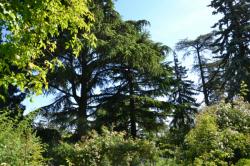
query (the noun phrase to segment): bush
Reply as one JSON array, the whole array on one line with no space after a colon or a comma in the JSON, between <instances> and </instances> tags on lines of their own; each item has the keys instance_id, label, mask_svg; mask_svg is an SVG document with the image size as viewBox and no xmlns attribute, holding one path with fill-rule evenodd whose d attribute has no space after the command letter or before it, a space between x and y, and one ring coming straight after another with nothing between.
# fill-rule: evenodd
<instances>
[{"instance_id":1,"label":"bush","mask_svg":"<svg viewBox=\"0 0 250 166\"><path fill-rule=\"evenodd\" d=\"M186 142L188 146L187 155L187 159L196 164L194 165L231 165L236 163L242 158L250 158L250 110L249 104L241 101L236 101L233 105L223 103L213 106L207 108L198 115L196 120L196 124L195 128L191 130L188 134L186 138Z\"/></svg>"},{"instance_id":2,"label":"bush","mask_svg":"<svg viewBox=\"0 0 250 166\"><path fill-rule=\"evenodd\" d=\"M42 156L43 148L43 147L38 138L36 137L31 128L28 120L17 121L14 119L9 118L7 115L0 115L0 165L14 166L25 165L37 165L35 166L43 165L44 160Z\"/></svg>"},{"instance_id":3,"label":"bush","mask_svg":"<svg viewBox=\"0 0 250 166\"><path fill-rule=\"evenodd\" d=\"M249 166L250 164L250 159L241 159L237 162L236 166Z\"/></svg>"},{"instance_id":4,"label":"bush","mask_svg":"<svg viewBox=\"0 0 250 166\"><path fill-rule=\"evenodd\" d=\"M110 132L105 129L104 128L102 136L95 132L91 132L88 137L85 138L81 141L76 144L61 143L61 145L54 149L54 164L59 165L61 164L66 165L83 166L81 165L95 166L124 165L124 166L129 165L144 165L156 162L157 158L157 150L153 143L148 141L138 139L134 139L130 138L125 139L125 133L121 132Z\"/></svg>"}]
</instances>

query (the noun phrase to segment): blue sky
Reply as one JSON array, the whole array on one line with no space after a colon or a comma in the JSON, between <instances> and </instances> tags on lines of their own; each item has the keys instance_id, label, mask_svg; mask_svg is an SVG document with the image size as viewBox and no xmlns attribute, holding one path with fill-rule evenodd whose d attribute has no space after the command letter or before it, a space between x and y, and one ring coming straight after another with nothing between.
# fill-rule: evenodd
<instances>
[{"instance_id":1,"label":"blue sky","mask_svg":"<svg viewBox=\"0 0 250 166\"><path fill-rule=\"evenodd\" d=\"M218 16L212 16L212 9L206 6L210 3L210 0L118 0L116 4L117 9L125 20L131 19L135 20L144 19L150 21L151 25L149 28L153 40L164 43L172 48L180 39L187 38L193 39L199 35L207 33L211 31L211 26L218 20Z\"/></svg>"},{"instance_id":2,"label":"blue sky","mask_svg":"<svg viewBox=\"0 0 250 166\"><path fill-rule=\"evenodd\" d=\"M115 4L116 8L121 15L124 20L137 20L144 19L149 21L151 25L148 29L150 32L152 39L157 42L160 42L173 48L175 44L181 39L188 38L193 39L202 34L207 33L211 31L211 26L218 20L219 16L212 16L212 9L206 6L209 4L210 0L118 0ZM53 101L52 97L37 96L39 97L33 97L33 103L26 99L24 102L27 112L31 111L35 109L48 104ZM191 66L191 61L190 59L185 62L185 66Z\"/></svg>"}]
</instances>

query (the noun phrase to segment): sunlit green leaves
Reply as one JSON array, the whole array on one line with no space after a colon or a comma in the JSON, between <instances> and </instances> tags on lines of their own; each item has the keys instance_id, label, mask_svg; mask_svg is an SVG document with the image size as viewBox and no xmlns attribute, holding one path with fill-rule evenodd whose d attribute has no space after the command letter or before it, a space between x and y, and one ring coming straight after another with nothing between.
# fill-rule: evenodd
<instances>
[{"instance_id":1,"label":"sunlit green leaves","mask_svg":"<svg viewBox=\"0 0 250 166\"><path fill-rule=\"evenodd\" d=\"M44 151L44 147L41 143L39 139L35 135L29 124L30 122L28 118L18 123L17 124L17 119L10 119L8 115L4 114L1 114L0 117L0 164L1 166L6 165L4 166L17 165L32 165L41 166L45 164L45 160L42 155Z\"/></svg>"},{"instance_id":2,"label":"sunlit green leaves","mask_svg":"<svg viewBox=\"0 0 250 166\"><path fill-rule=\"evenodd\" d=\"M21 89L30 88L39 94L42 87L47 86L46 77L46 72L52 69L56 61L51 61L49 64L47 60L43 63L36 64L34 61L44 55L44 50L52 53L55 51L56 45L53 38L59 35L61 30L67 30L75 37L68 39L68 47L74 50L74 54L77 55L82 45L77 35L80 30L86 39L87 38L90 44L94 45L95 38L90 31L94 18L92 14L88 9L88 0L68 0L64 1L56 0L52 0L32 1L26 0L22 1L16 0L10 1L4 0L0 2L0 28L3 33L2 37L3 41L0 46L1 55L0 60L1 67L0 69L0 73L3 73L3 77L0 77L0 85L11 83L18 85ZM17 73L13 73L9 67L14 66L19 69Z\"/></svg>"},{"instance_id":3,"label":"sunlit green leaves","mask_svg":"<svg viewBox=\"0 0 250 166\"><path fill-rule=\"evenodd\" d=\"M151 165L150 163L156 162L159 158L158 157L158 153L157 149L154 144L155 143L145 140L139 139L125 138L125 133L121 132L115 132L104 129L101 136L94 131L90 132L89 134L80 141L75 144L62 143L54 149L55 158L58 165L65 164L69 162L76 166L85 165L95 166L100 165L141 165L142 162L146 165Z\"/></svg>"},{"instance_id":4,"label":"sunlit green leaves","mask_svg":"<svg viewBox=\"0 0 250 166\"><path fill-rule=\"evenodd\" d=\"M222 165L230 161L230 163L235 163L241 158L249 158L250 154L249 148L250 142L250 113L249 104L242 102L241 100L235 101L234 106L230 104L221 103L217 105L209 107L202 112L197 118L197 123L194 129L193 128L186 138L186 140L188 147L188 158L197 162L205 164L212 163L216 165Z\"/></svg>"}]
</instances>

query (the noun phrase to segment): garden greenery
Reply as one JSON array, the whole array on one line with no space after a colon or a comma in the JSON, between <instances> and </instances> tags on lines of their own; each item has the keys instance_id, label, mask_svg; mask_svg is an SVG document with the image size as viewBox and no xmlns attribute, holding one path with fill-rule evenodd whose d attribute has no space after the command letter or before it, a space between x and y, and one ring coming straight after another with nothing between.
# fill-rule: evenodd
<instances>
[{"instance_id":1,"label":"garden greenery","mask_svg":"<svg viewBox=\"0 0 250 166\"><path fill-rule=\"evenodd\" d=\"M7 114L3 114L1 115L0 116L0 165L11 166L20 166L37 165L35 166L45 165L45 160L42 155L45 149L45 146L41 143L39 138L37 137L36 136L30 124L30 120L28 119L17 121L18 118L11 119Z\"/></svg>"}]
</instances>

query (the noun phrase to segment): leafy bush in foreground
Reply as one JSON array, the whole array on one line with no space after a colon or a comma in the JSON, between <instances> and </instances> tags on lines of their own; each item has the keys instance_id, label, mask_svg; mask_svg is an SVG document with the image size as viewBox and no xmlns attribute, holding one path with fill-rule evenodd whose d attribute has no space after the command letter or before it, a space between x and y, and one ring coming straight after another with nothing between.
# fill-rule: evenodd
<instances>
[{"instance_id":1,"label":"leafy bush in foreground","mask_svg":"<svg viewBox=\"0 0 250 166\"><path fill-rule=\"evenodd\" d=\"M124 165L124 166L129 165L143 165L152 163L157 160L157 150L153 143L148 141L139 139L125 138L125 133L119 132L110 132L104 129L102 135L100 135L95 132L90 133L88 137L84 138L76 144L61 143L58 147L54 149L54 159L56 159L54 162L55 165L59 165L61 164L66 165L83 166L81 165L95 166Z\"/></svg>"},{"instance_id":2,"label":"leafy bush in foreground","mask_svg":"<svg viewBox=\"0 0 250 166\"><path fill-rule=\"evenodd\" d=\"M42 158L43 147L39 140L35 135L32 130L32 129L29 124L29 120L24 120L20 122L21 121L18 122L14 119L9 118L9 116L2 114L0 116L0 165L12 166L22 166L37 165L35 166L43 165L44 161L43 156Z\"/></svg>"},{"instance_id":3,"label":"leafy bush in foreground","mask_svg":"<svg viewBox=\"0 0 250 166\"><path fill-rule=\"evenodd\" d=\"M244 158L249 159L250 157L250 108L249 104L241 101L237 101L232 104L227 104L223 103L213 106L209 107L199 114L196 120L196 124L195 128L190 131L186 138L186 142L188 146L187 155L187 159L192 161L196 165L229 165L236 164L239 160ZM240 161L242 162L248 162L247 161Z\"/></svg>"}]
</instances>

